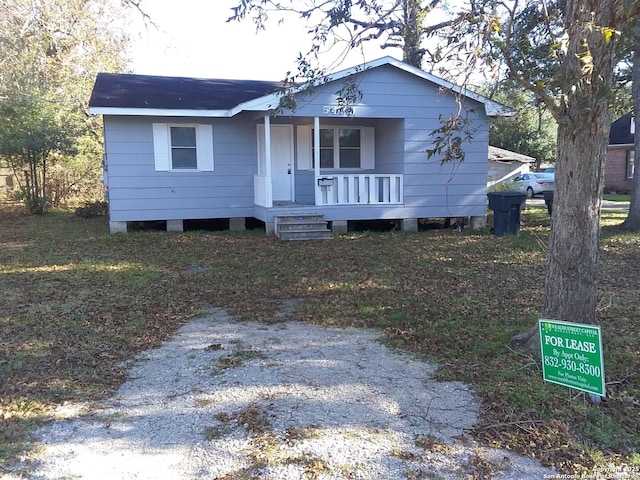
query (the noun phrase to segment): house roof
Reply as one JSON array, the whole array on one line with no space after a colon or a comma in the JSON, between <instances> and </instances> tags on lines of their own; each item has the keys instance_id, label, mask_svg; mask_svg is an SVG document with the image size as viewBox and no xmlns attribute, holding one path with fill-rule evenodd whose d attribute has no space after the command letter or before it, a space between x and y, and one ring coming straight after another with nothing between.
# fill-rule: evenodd
<instances>
[{"instance_id":1,"label":"house roof","mask_svg":"<svg viewBox=\"0 0 640 480\"><path fill-rule=\"evenodd\" d=\"M241 111L268 111L274 109L279 105L282 83L278 82L247 80L202 79L182 77L173 77L104 73L98 73L89 104L90 112L95 114L226 117L235 115ZM384 65L390 65L429 81L443 88L463 95L483 104L488 116L513 116L516 112L512 109L398 60L388 56L358 66L340 71L323 78L320 83L325 84ZM296 93L302 91L305 87L300 87L288 93Z\"/></svg>"},{"instance_id":2,"label":"house roof","mask_svg":"<svg viewBox=\"0 0 640 480\"><path fill-rule=\"evenodd\" d=\"M629 145L634 144L634 135L632 132L632 125L633 117L632 113L628 113L615 121L611 124L609 138L609 145Z\"/></svg>"},{"instance_id":3,"label":"house roof","mask_svg":"<svg viewBox=\"0 0 640 480\"><path fill-rule=\"evenodd\" d=\"M158 109L163 110L229 110L242 103L277 91L281 86L280 82L244 80L210 79L124 74L98 73L89 103L90 108Z\"/></svg>"},{"instance_id":4,"label":"house roof","mask_svg":"<svg viewBox=\"0 0 640 480\"><path fill-rule=\"evenodd\" d=\"M514 152L508 150L493 146L489 146L488 156L490 161L509 162L516 161L522 163L534 163L536 159L532 157Z\"/></svg>"}]
</instances>

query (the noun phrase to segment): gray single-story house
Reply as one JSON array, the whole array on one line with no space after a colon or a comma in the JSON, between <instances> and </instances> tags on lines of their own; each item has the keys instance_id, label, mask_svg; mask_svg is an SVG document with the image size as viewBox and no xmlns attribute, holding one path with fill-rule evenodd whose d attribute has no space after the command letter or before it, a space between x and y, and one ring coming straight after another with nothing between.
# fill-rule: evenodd
<instances>
[{"instance_id":1,"label":"gray single-story house","mask_svg":"<svg viewBox=\"0 0 640 480\"><path fill-rule=\"evenodd\" d=\"M247 217L264 221L267 233L278 233L278 219L310 215L329 223L333 231L345 231L350 220L398 220L405 230L416 230L419 217L486 217L487 201L489 117L514 114L513 110L395 59L386 57L329 76L310 92L294 90L295 108L280 109L281 86L278 82L205 79L100 73L97 77L90 102L90 113L104 115L104 182L108 189L111 232L126 232L128 222L166 220L168 230L181 230L186 219L229 219L230 229L243 229ZM433 148L434 137L429 134L441 126L440 120L454 116L458 110L455 94L462 94L462 112L470 121L471 139L463 142L464 162L441 164L441 156L428 159L426 150ZM345 84L357 87L356 101L346 105L339 92L344 90Z\"/></svg>"}]
</instances>

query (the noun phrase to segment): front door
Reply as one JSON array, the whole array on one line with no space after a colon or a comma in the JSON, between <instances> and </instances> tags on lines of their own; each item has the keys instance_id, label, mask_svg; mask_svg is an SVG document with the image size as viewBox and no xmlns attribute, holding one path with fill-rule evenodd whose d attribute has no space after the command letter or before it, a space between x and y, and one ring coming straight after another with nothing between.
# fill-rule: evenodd
<instances>
[{"instance_id":1,"label":"front door","mask_svg":"<svg viewBox=\"0 0 640 480\"><path fill-rule=\"evenodd\" d=\"M293 129L292 125L271 125L271 153L272 195L274 201L293 201Z\"/></svg>"}]
</instances>

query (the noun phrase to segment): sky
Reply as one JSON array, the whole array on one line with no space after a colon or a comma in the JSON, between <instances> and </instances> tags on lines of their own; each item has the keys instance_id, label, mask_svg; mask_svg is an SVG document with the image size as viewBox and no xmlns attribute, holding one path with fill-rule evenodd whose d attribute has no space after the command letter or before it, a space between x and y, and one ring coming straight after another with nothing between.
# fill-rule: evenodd
<instances>
[{"instance_id":1,"label":"sky","mask_svg":"<svg viewBox=\"0 0 640 480\"><path fill-rule=\"evenodd\" d=\"M295 71L297 53L308 51L311 41L301 20L293 16L280 23L273 17L265 30L257 32L250 18L240 22L225 22L232 14L231 7L238 4L238 0L147 0L142 2L143 9L157 26L145 26L138 15L132 11L129 30L132 38L133 48L131 52L133 73L153 75L182 76L209 78L276 80L284 79L288 71ZM389 55L401 60L401 51L397 49L381 49L371 44L367 48L366 61ZM350 67L362 62L362 55L354 55L342 62L339 69ZM335 58L338 52L334 51L325 53L325 58Z\"/></svg>"}]
</instances>

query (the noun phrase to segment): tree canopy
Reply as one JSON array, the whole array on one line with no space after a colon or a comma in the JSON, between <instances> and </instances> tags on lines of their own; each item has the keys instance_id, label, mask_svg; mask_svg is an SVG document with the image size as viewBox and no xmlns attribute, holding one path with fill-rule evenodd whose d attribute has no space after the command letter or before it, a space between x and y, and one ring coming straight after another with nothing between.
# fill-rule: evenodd
<instances>
[{"instance_id":1,"label":"tree canopy","mask_svg":"<svg viewBox=\"0 0 640 480\"><path fill-rule=\"evenodd\" d=\"M125 52L128 39L125 33L116 24L122 5L109 0L52 0L45 2L34 2L27 0L0 0L0 108L4 111L0 131L0 155L14 170L24 199L38 206L33 211L41 211L48 201L59 201L72 190L95 184L101 171L101 139L99 119L89 116L87 104L96 73L100 71L122 71L126 66ZM16 125L23 125L22 129L16 130Z\"/></svg>"},{"instance_id":2,"label":"tree canopy","mask_svg":"<svg viewBox=\"0 0 640 480\"><path fill-rule=\"evenodd\" d=\"M440 15L434 19L434 13L443 11L447 4L447 0L336 0L332 1L308 0L304 2L290 1L281 1L243 0L232 8L233 13L229 20L238 20L251 19L259 30L267 27L269 20L282 14L292 14L308 24L313 37L309 49L298 57L299 73L309 72L309 67L327 47L339 52L333 57L330 65L325 65L318 69L319 74L340 63L347 51L361 48L366 42L377 42L382 49L395 48L402 49L404 62L421 68L424 57L432 54L422 41L444 26L452 24L452 20Z\"/></svg>"},{"instance_id":3,"label":"tree canopy","mask_svg":"<svg viewBox=\"0 0 640 480\"><path fill-rule=\"evenodd\" d=\"M493 119L490 125L490 141L491 145L516 152L536 158L536 168L545 163L555 163L556 151L557 125L555 121L541 102L537 102L533 94L524 90L512 82L506 81L501 81L489 86L491 99L508 105L517 110L517 114L513 117Z\"/></svg>"}]
</instances>

